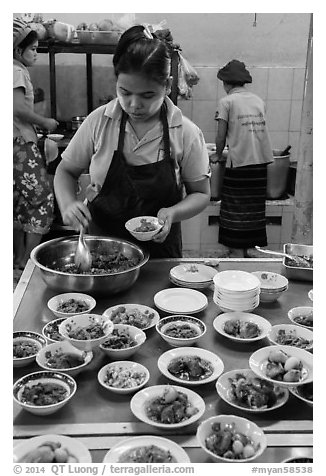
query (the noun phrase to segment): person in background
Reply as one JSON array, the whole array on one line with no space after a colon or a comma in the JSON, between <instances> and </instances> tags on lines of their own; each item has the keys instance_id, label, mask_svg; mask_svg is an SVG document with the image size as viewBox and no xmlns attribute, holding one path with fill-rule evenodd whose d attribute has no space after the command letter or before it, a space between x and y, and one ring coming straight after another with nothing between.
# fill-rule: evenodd
<instances>
[{"instance_id":1,"label":"person in background","mask_svg":"<svg viewBox=\"0 0 326 476\"><path fill-rule=\"evenodd\" d=\"M219 160L223 162L223 151L227 142L228 151L221 197L219 234L218 242L227 247L231 256L238 257L250 257L254 246L267 246L265 209L267 178L267 164L273 162L273 153L265 116L266 111L263 100L246 89L245 84L252 82L252 78L244 63L233 59L217 72L217 76L222 82L227 95L220 100L215 118L218 122L216 141L216 150Z\"/></svg>"},{"instance_id":2,"label":"person in background","mask_svg":"<svg viewBox=\"0 0 326 476\"><path fill-rule=\"evenodd\" d=\"M142 242L142 246L148 249L151 257L182 257L181 227L180 222L201 212L209 204L210 196L208 155L203 135L199 128L183 115L168 97L172 80L170 76L171 62L168 46L142 25L135 25L124 32L119 41L113 59L114 70L117 80L116 88L117 98L93 111L85 120L62 155L62 160L56 170L54 181L55 192L64 223L76 229L89 226L89 234L109 235L132 241L132 237L125 228L125 222L133 216L156 216L164 225L160 232L149 242ZM81 173L89 169L91 184L86 194L89 199L88 207L76 198L76 182Z\"/></svg>"},{"instance_id":3,"label":"person in background","mask_svg":"<svg viewBox=\"0 0 326 476\"><path fill-rule=\"evenodd\" d=\"M31 250L40 243L42 236L48 232L53 219L53 207L54 197L52 187L47 174L44 160L37 145L37 137L35 125L48 131L54 131L58 124L56 120L35 113L33 109L34 98L33 89L29 73L27 68L33 66L37 58L37 48L38 44L37 35L22 19L13 19L13 170L14 188L13 195L14 255L14 266L23 269L29 258Z\"/></svg>"}]
</instances>

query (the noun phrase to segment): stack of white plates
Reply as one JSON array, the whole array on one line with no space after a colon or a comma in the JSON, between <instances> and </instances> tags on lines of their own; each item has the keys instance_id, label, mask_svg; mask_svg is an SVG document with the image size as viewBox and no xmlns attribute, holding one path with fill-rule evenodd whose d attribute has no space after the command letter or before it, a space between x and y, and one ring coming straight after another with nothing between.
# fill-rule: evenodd
<instances>
[{"instance_id":1,"label":"stack of white plates","mask_svg":"<svg viewBox=\"0 0 326 476\"><path fill-rule=\"evenodd\" d=\"M213 279L214 285L214 292L213 299L223 312L234 311L251 311L259 305L260 283L259 279L251 273L235 270L228 270L216 274Z\"/></svg>"},{"instance_id":2,"label":"stack of white plates","mask_svg":"<svg viewBox=\"0 0 326 476\"><path fill-rule=\"evenodd\" d=\"M201 264L194 264L188 263L176 266L170 270L169 278L172 283L178 286L187 288L196 289L203 289L209 287L213 282L213 278L217 272L214 268Z\"/></svg>"}]
</instances>

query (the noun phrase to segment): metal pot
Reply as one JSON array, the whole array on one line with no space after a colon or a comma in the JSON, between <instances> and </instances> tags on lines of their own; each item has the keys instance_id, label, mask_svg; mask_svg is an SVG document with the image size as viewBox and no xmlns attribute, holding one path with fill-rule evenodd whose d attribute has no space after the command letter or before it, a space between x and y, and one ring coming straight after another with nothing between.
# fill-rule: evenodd
<instances>
[{"instance_id":1,"label":"metal pot","mask_svg":"<svg viewBox=\"0 0 326 476\"><path fill-rule=\"evenodd\" d=\"M282 197L285 195L286 191L288 177L290 164L290 154L284 155L280 155L282 152L282 150L274 149L273 152L274 162L267 165L267 187L266 191L267 199L277 199Z\"/></svg>"},{"instance_id":2,"label":"metal pot","mask_svg":"<svg viewBox=\"0 0 326 476\"><path fill-rule=\"evenodd\" d=\"M78 235L73 235L68 237L52 239L39 245L32 250L31 255L31 260L40 270L43 279L50 288L59 291L74 292L72 291L84 292L96 295L104 293L108 295L118 293L131 287L135 282L139 276L140 268L149 260L149 254L136 245L125 240L115 238L96 236L84 236L91 252L104 255L120 252L129 259L137 258L139 260L138 264L123 271L101 274L74 274L63 271L56 270L68 268L73 263L78 240Z\"/></svg>"},{"instance_id":3,"label":"metal pot","mask_svg":"<svg viewBox=\"0 0 326 476\"><path fill-rule=\"evenodd\" d=\"M71 124L72 130L77 130L80 126L87 116L74 116L76 117L72 117Z\"/></svg>"}]
</instances>

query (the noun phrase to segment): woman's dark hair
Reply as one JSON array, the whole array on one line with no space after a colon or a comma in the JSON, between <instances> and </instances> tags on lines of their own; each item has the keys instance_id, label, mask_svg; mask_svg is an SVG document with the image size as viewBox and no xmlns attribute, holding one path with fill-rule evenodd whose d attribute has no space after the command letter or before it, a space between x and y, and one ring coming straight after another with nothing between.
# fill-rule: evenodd
<instances>
[{"instance_id":1,"label":"woman's dark hair","mask_svg":"<svg viewBox=\"0 0 326 476\"><path fill-rule=\"evenodd\" d=\"M170 75L170 66L171 58L168 46L165 42L159 39L153 34L153 38L148 37L144 26L137 25L130 28L123 33L118 43L113 59L114 70L117 78L120 73L141 73L164 86Z\"/></svg>"},{"instance_id":2,"label":"woman's dark hair","mask_svg":"<svg viewBox=\"0 0 326 476\"><path fill-rule=\"evenodd\" d=\"M38 36L36 31L33 30L28 33L28 34L21 43L19 43L18 47L22 49L22 51L23 51L37 40L38 40Z\"/></svg>"}]
</instances>

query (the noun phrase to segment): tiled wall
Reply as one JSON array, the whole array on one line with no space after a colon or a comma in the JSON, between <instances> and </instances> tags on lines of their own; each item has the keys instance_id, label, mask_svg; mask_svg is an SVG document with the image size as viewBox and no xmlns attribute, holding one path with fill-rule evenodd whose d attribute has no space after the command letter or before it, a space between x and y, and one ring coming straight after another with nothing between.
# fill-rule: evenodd
<instances>
[{"instance_id":1,"label":"tiled wall","mask_svg":"<svg viewBox=\"0 0 326 476\"><path fill-rule=\"evenodd\" d=\"M291 153L291 160L296 161L299 142L301 115L302 108L305 70L304 68L289 68L285 67L275 68L261 67L257 68L248 67L253 79L253 83L245 87L258 95L265 101L267 109L267 117L273 148L281 149L290 144L292 146ZM218 100L226 94L221 81L217 80L216 76L218 68L206 67L197 67L196 70L201 79L193 89L193 97L189 100L179 99L178 105L186 116L193 120L202 130L207 142L215 142L217 124L214 118Z\"/></svg>"}]
</instances>

